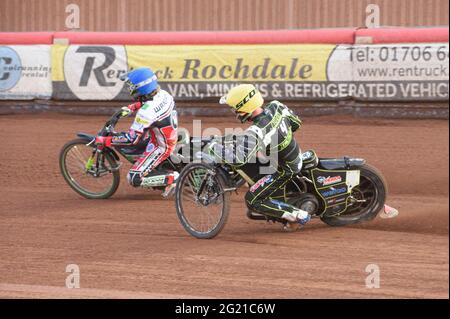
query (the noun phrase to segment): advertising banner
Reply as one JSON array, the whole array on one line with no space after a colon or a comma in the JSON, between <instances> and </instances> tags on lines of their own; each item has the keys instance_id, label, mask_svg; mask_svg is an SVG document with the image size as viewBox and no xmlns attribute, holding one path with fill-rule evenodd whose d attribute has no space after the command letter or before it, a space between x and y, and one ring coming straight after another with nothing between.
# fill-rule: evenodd
<instances>
[{"instance_id":1,"label":"advertising banner","mask_svg":"<svg viewBox=\"0 0 450 319\"><path fill-rule=\"evenodd\" d=\"M55 99L88 100L129 100L128 92L119 77L132 69L144 66L151 67L157 74L160 85L177 99L195 101L218 98L227 92L231 87L240 83L254 83L266 99L293 100L329 100L350 99L376 101L448 100L448 66L449 58L448 43L422 44L356 45L299 44L289 45L216 45L212 46L196 45L120 46L78 45L66 46L54 45L52 49L53 83L53 95Z\"/></svg>"},{"instance_id":2,"label":"advertising banner","mask_svg":"<svg viewBox=\"0 0 450 319\"><path fill-rule=\"evenodd\" d=\"M145 65L150 61L155 61L154 67L158 72L158 77L170 93L182 99L215 98L222 96L233 86L239 83L254 83L266 98L285 99L301 99L308 98L308 94L295 91L295 83L327 83L327 62L336 45L240 45L238 46L180 46L175 49L167 47L145 47L127 46L129 67L133 68Z\"/></svg>"},{"instance_id":3,"label":"advertising banner","mask_svg":"<svg viewBox=\"0 0 450 319\"><path fill-rule=\"evenodd\" d=\"M39 99L49 99L52 94L51 69L50 45L17 45L15 46L0 46L0 100L11 100L16 99L20 100Z\"/></svg>"},{"instance_id":4,"label":"advertising banner","mask_svg":"<svg viewBox=\"0 0 450 319\"><path fill-rule=\"evenodd\" d=\"M449 43L427 44L403 44L369 45L338 46L330 58L328 65L328 80L333 83L347 83L344 88L348 95L357 100L392 101L427 100L449 100Z\"/></svg>"},{"instance_id":5,"label":"advertising banner","mask_svg":"<svg viewBox=\"0 0 450 319\"><path fill-rule=\"evenodd\" d=\"M308 82L327 83L327 61L336 45L224 45L208 46L200 45L198 46L53 46L53 65L54 97L61 99L99 100L110 99L129 99L127 92L118 78L127 71L138 67L149 66L156 72L161 87L180 100L201 100L207 98L217 98L224 94L234 85L245 82L255 83L264 96L282 99L297 99L308 98L308 94L303 94L293 85L298 82ZM324 93L322 98L327 99Z\"/></svg>"},{"instance_id":6,"label":"advertising banner","mask_svg":"<svg viewBox=\"0 0 450 319\"><path fill-rule=\"evenodd\" d=\"M128 72L127 57L125 47L120 45L116 46L78 46L52 45L52 64L53 98L64 100L101 100L128 99L125 94L120 94L124 86L124 82L120 80L120 76Z\"/></svg>"}]
</instances>

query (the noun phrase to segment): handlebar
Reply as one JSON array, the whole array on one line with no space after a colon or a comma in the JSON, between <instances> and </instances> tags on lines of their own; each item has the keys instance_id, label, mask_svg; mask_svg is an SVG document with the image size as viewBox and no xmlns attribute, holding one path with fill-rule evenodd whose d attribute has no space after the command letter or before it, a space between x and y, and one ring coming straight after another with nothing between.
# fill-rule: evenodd
<instances>
[{"instance_id":1,"label":"handlebar","mask_svg":"<svg viewBox=\"0 0 450 319\"><path fill-rule=\"evenodd\" d=\"M107 124L110 125L115 126L120 118L122 117L121 115L123 111L121 110L119 110L115 112L108 121Z\"/></svg>"},{"instance_id":2,"label":"handlebar","mask_svg":"<svg viewBox=\"0 0 450 319\"><path fill-rule=\"evenodd\" d=\"M113 131L115 126L121 117L122 112L121 108L120 110L116 111L105 124L98 134L100 136L107 136Z\"/></svg>"}]
</instances>

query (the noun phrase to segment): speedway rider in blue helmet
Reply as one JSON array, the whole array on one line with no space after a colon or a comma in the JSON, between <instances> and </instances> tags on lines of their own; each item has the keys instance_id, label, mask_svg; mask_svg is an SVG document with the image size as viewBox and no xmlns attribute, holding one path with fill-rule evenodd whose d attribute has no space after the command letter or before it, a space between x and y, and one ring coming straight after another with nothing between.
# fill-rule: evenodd
<instances>
[{"instance_id":1,"label":"speedway rider in blue helmet","mask_svg":"<svg viewBox=\"0 0 450 319\"><path fill-rule=\"evenodd\" d=\"M122 107L122 116L126 117L137 111L136 117L128 132L117 133L104 142L106 146L134 148L141 148L143 143L146 143L145 150L134 163L128 174L128 182L134 187L158 188L166 187L162 196L166 197L173 192L178 173L156 168L172 154L177 142L177 114L173 97L167 91L160 89L156 76L151 69L143 67L131 71L123 78L128 86L131 96L138 102Z\"/></svg>"}]
</instances>

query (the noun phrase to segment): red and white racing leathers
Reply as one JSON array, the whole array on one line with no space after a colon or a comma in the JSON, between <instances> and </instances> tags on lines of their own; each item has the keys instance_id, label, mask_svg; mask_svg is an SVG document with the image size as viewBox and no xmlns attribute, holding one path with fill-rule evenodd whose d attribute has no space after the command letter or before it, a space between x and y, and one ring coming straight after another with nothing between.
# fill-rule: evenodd
<instances>
[{"instance_id":1,"label":"red and white racing leathers","mask_svg":"<svg viewBox=\"0 0 450 319\"><path fill-rule=\"evenodd\" d=\"M122 133L113 137L111 143L115 146L136 146L149 132L150 139L143 154L139 157L130 170L128 176L128 180L131 185L136 187L141 185L143 179L153 175L152 171L166 159L169 157L175 148L177 141L177 114L173 98L167 91L161 90L150 100L143 104L139 103L132 104L127 107L132 111L137 111L135 119L128 133ZM168 173L159 183L151 186L165 186L173 183L173 175Z\"/></svg>"}]
</instances>

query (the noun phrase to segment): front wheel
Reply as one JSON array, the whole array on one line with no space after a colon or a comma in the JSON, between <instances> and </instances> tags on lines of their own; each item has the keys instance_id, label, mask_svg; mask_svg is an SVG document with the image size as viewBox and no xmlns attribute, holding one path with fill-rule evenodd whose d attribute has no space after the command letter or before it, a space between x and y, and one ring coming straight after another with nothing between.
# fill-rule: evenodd
<instances>
[{"instance_id":1,"label":"front wheel","mask_svg":"<svg viewBox=\"0 0 450 319\"><path fill-rule=\"evenodd\" d=\"M225 181L222 175L217 172L214 168L206 164L198 163L191 163L186 166L181 173L177 181L176 192L175 198L177 215L182 225L187 232L193 236L200 239L209 239L218 235L223 228L227 220L229 213L229 199L230 193L225 190Z\"/></svg>"},{"instance_id":2,"label":"front wheel","mask_svg":"<svg viewBox=\"0 0 450 319\"><path fill-rule=\"evenodd\" d=\"M120 182L120 174L117 163L113 157L109 153L98 152L83 139L75 139L64 145L60 153L59 159L60 169L65 180L73 190L82 196L89 199L106 199L113 195L116 191Z\"/></svg>"},{"instance_id":3,"label":"front wheel","mask_svg":"<svg viewBox=\"0 0 450 319\"><path fill-rule=\"evenodd\" d=\"M351 203L348 207L346 211L336 216L324 216L320 219L327 224L333 226L341 226L353 224L374 219L383 207L387 196L387 184L382 174L375 168L366 164L360 168L360 183L357 187L353 188L350 199Z\"/></svg>"}]
</instances>

